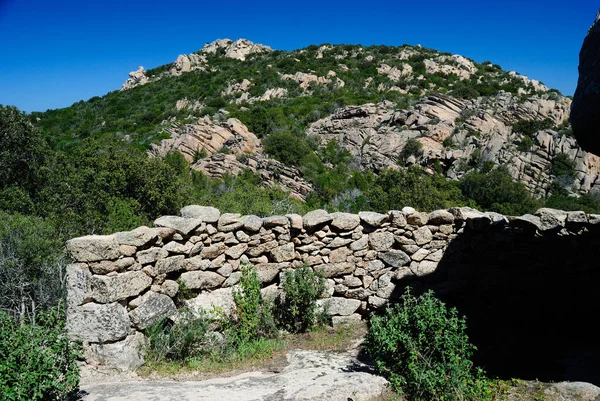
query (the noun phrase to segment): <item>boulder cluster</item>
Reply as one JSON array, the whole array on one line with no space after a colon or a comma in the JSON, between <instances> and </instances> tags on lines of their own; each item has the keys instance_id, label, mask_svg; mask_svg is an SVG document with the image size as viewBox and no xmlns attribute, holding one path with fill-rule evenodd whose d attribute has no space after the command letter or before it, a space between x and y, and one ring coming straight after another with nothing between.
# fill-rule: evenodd
<instances>
[{"instance_id":1,"label":"boulder cluster","mask_svg":"<svg viewBox=\"0 0 600 401\"><path fill-rule=\"evenodd\" d=\"M197 313L202 310L208 313L216 306L226 314L233 310L232 288L240 281L242 267L247 264L255 265L265 298L279 295L282 273L306 264L326 279L326 289L318 303L332 316L333 325L359 320L366 314L381 307L393 298L398 280L415 279L435 273L449 244L465 230L485 230L491 227L525 229L538 234L550 231L566 234L585 225L600 223L600 216L543 209L532 215L510 218L493 213L482 213L469 208L453 208L424 214L409 207L388 213L362 212L358 214L338 213L316 210L304 215L269 216L264 218L221 212L216 208L193 205L182 208L180 216L164 216L156 219L152 227L140 227L128 232L80 237L68 241L67 248L75 262L67 268L68 306L67 329L73 339L83 340L87 345L87 359L126 369L141 364L143 360L138 350L144 339L143 331L162 318L173 316L179 307L184 306Z\"/></svg>"}]
</instances>

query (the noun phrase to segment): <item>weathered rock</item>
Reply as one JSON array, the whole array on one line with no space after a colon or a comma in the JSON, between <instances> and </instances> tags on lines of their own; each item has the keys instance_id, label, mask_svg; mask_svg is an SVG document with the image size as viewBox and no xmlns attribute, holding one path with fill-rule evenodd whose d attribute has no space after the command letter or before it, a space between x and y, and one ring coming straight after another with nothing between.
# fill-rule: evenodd
<instances>
[{"instance_id":1,"label":"weathered rock","mask_svg":"<svg viewBox=\"0 0 600 401\"><path fill-rule=\"evenodd\" d=\"M368 235L369 240L369 244L373 250L378 251L385 251L391 248L394 242L394 236L391 232L381 231L376 231Z\"/></svg>"},{"instance_id":2,"label":"weathered rock","mask_svg":"<svg viewBox=\"0 0 600 401\"><path fill-rule=\"evenodd\" d=\"M349 249L345 248L338 248L333 250L332 250L330 254L328 255L330 264L331 263L338 263L345 262L349 259L348 258L352 253Z\"/></svg>"},{"instance_id":3,"label":"weathered rock","mask_svg":"<svg viewBox=\"0 0 600 401\"><path fill-rule=\"evenodd\" d=\"M417 276L424 276L433 273L437 268L439 263L425 260L419 263L416 273Z\"/></svg>"},{"instance_id":4,"label":"weathered rock","mask_svg":"<svg viewBox=\"0 0 600 401\"><path fill-rule=\"evenodd\" d=\"M361 319L361 315L356 313L348 316L332 316L331 321L332 319L332 324L333 328L345 325L350 325L358 323Z\"/></svg>"},{"instance_id":5,"label":"weathered rock","mask_svg":"<svg viewBox=\"0 0 600 401\"><path fill-rule=\"evenodd\" d=\"M131 231L125 232L119 232L114 234L117 240L120 245L126 245L138 247L144 247L149 244L153 244L160 238L157 232L145 226L141 226Z\"/></svg>"},{"instance_id":6,"label":"weathered rock","mask_svg":"<svg viewBox=\"0 0 600 401\"><path fill-rule=\"evenodd\" d=\"M352 314L360 307L361 303L359 300L353 299L349 299L338 297L333 297L331 298L321 299L317 301L318 308L324 311L331 316L347 316Z\"/></svg>"},{"instance_id":7,"label":"weathered rock","mask_svg":"<svg viewBox=\"0 0 600 401\"><path fill-rule=\"evenodd\" d=\"M454 221L454 217L451 213L446 210L441 209L443 210L437 210L430 213L428 217L428 223L433 225L452 224Z\"/></svg>"},{"instance_id":8,"label":"weathered rock","mask_svg":"<svg viewBox=\"0 0 600 401\"><path fill-rule=\"evenodd\" d=\"M263 220L259 217L254 215L247 215L249 216L244 216L242 219L244 229L249 230L247 231L255 232L259 231L263 224Z\"/></svg>"},{"instance_id":9,"label":"weathered rock","mask_svg":"<svg viewBox=\"0 0 600 401\"><path fill-rule=\"evenodd\" d=\"M143 365L144 361L143 352L143 348L146 342L144 335L137 331L136 333L127 337L123 340L111 343L103 344L97 344L93 343L89 345L85 352L86 356L85 358L88 363L92 362L102 364L123 371L132 371Z\"/></svg>"},{"instance_id":10,"label":"weathered rock","mask_svg":"<svg viewBox=\"0 0 600 401\"><path fill-rule=\"evenodd\" d=\"M71 309L67 315L66 330L71 339L77 339L85 341L100 343L117 341L123 339L128 335L130 327L130 321L126 309L118 303L104 304L88 303Z\"/></svg>"},{"instance_id":11,"label":"weathered rock","mask_svg":"<svg viewBox=\"0 0 600 401\"><path fill-rule=\"evenodd\" d=\"M326 210L320 209L308 212L303 218L303 224L305 229L313 229L321 225L331 222L333 218Z\"/></svg>"},{"instance_id":12,"label":"weathered rock","mask_svg":"<svg viewBox=\"0 0 600 401\"><path fill-rule=\"evenodd\" d=\"M241 218L240 214L229 213L225 213L220 216L217 227L219 231L224 232L228 232L237 230L244 226L244 223Z\"/></svg>"},{"instance_id":13,"label":"weathered rock","mask_svg":"<svg viewBox=\"0 0 600 401\"><path fill-rule=\"evenodd\" d=\"M81 305L90 295L91 289L91 280L92 276L89 270L84 265L78 264L69 264L66 268L66 277L65 277L67 292L67 309Z\"/></svg>"},{"instance_id":14,"label":"weathered rock","mask_svg":"<svg viewBox=\"0 0 600 401\"><path fill-rule=\"evenodd\" d=\"M225 280L225 278L218 274L214 272L206 271L190 271L181 274L180 279L187 289L212 289L220 286Z\"/></svg>"},{"instance_id":15,"label":"weathered rock","mask_svg":"<svg viewBox=\"0 0 600 401\"><path fill-rule=\"evenodd\" d=\"M179 285L176 281L170 280L165 280L161 285L161 293L162 293L172 298L174 298L177 294L179 290Z\"/></svg>"},{"instance_id":16,"label":"weathered rock","mask_svg":"<svg viewBox=\"0 0 600 401\"><path fill-rule=\"evenodd\" d=\"M271 283L279 274L281 270L290 266L290 263L261 263L256 265L256 269L258 278L261 283Z\"/></svg>"},{"instance_id":17,"label":"weathered rock","mask_svg":"<svg viewBox=\"0 0 600 401\"><path fill-rule=\"evenodd\" d=\"M287 217L283 216L270 216L262 219L264 227L269 228L277 226L287 226L289 225L289 221Z\"/></svg>"},{"instance_id":18,"label":"weathered rock","mask_svg":"<svg viewBox=\"0 0 600 401\"><path fill-rule=\"evenodd\" d=\"M541 227L540 225L541 230L551 230L564 227L567 217L567 213L563 211L554 209L546 208L541 208L535 212L535 216L540 217Z\"/></svg>"},{"instance_id":19,"label":"weathered rock","mask_svg":"<svg viewBox=\"0 0 600 401\"><path fill-rule=\"evenodd\" d=\"M389 219L393 226L398 227L404 227L407 223L407 221L405 215L402 211L401 211L394 210L389 212Z\"/></svg>"},{"instance_id":20,"label":"weathered rock","mask_svg":"<svg viewBox=\"0 0 600 401\"><path fill-rule=\"evenodd\" d=\"M420 246L424 245L428 243L433 239L433 235L428 227L421 227L413 232L413 237L416 244Z\"/></svg>"},{"instance_id":21,"label":"weathered rock","mask_svg":"<svg viewBox=\"0 0 600 401\"><path fill-rule=\"evenodd\" d=\"M180 212L182 217L187 218L199 219L206 223L217 223L219 219L221 214L219 209L213 207L205 206L194 205L190 205L182 208Z\"/></svg>"},{"instance_id":22,"label":"weathered rock","mask_svg":"<svg viewBox=\"0 0 600 401\"><path fill-rule=\"evenodd\" d=\"M169 296L149 291L141 299L138 307L129 313L132 322L138 329L143 330L161 319L175 314L177 310L173 301Z\"/></svg>"},{"instance_id":23,"label":"weathered rock","mask_svg":"<svg viewBox=\"0 0 600 401\"><path fill-rule=\"evenodd\" d=\"M176 216L162 216L154 221L154 226L159 227L171 228L182 235L187 236L193 231L202 225L203 221L201 219L193 218L187 218Z\"/></svg>"},{"instance_id":24,"label":"weathered rock","mask_svg":"<svg viewBox=\"0 0 600 401\"><path fill-rule=\"evenodd\" d=\"M288 218L290 225L291 228L295 230L301 230L303 227L303 221L302 216L301 216L297 214L287 214L286 217Z\"/></svg>"},{"instance_id":25,"label":"weathered rock","mask_svg":"<svg viewBox=\"0 0 600 401\"><path fill-rule=\"evenodd\" d=\"M418 227L423 226L427 224L428 220L428 215L425 213L416 212L407 216L407 223L411 225L420 226Z\"/></svg>"},{"instance_id":26,"label":"weathered rock","mask_svg":"<svg viewBox=\"0 0 600 401\"><path fill-rule=\"evenodd\" d=\"M89 264L89 266L91 270L94 274L100 274L102 275L107 274L111 272L116 271L120 268L118 266L115 262L109 261L101 261L99 262L93 262Z\"/></svg>"},{"instance_id":27,"label":"weathered rock","mask_svg":"<svg viewBox=\"0 0 600 401\"><path fill-rule=\"evenodd\" d=\"M387 215L374 212L360 212L359 217L361 221L373 227L379 227L385 222L389 219L389 216Z\"/></svg>"},{"instance_id":28,"label":"weathered rock","mask_svg":"<svg viewBox=\"0 0 600 401\"><path fill-rule=\"evenodd\" d=\"M207 259L213 259L224 253L228 248L224 243L219 243L206 247L204 247L200 253L200 257Z\"/></svg>"},{"instance_id":29,"label":"weathered rock","mask_svg":"<svg viewBox=\"0 0 600 401\"><path fill-rule=\"evenodd\" d=\"M248 245L245 243L240 243L242 244L238 244L231 247L225 251L225 255L226 255L233 259L237 259L248 249Z\"/></svg>"},{"instance_id":30,"label":"weathered rock","mask_svg":"<svg viewBox=\"0 0 600 401\"><path fill-rule=\"evenodd\" d=\"M355 264L347 262L343 262L341 263L331 263L314 266L314 270L319 273L325 278L335 277L343 275L352 273L355 269Z\"/></svg>"},{"instance_id":31,"label":"weathered rock","mask_svg":"<svg viewBox=\"0 0 600 401\"><path fill-rule=\"evenodd\" d=\"M295 258L295 248L293 243L288 243L278 247L270 251L273 261L277 263L290 261Z\"/></svg>"},{"instance_id":32,"label":"weathered rock","mask_svg":"<svg viewBox=\"0 0 600 401\"><path fill-rule=\"evenodd\" d=\"M166 258L168 255L168 251L158 247L154 247L147 250L141 251L136 254L138 263L143 265L153 263L158 260Z\"/></svg>"},{"instance_id":33,"label":"weathered rock","mask_svg":"<svg viewBox=\"0 0 600 401\"><path fill-rule=\"evenodd\" d=\"M347 213L341 213L332 213L333 218L331 224L332 227L341 231L349 231L355 229L360 223L360 218L358 215Z\"/></svg>"},{"instance_id":34,"label":"weathered rock","mask_svg":"<svg viewBox=\"0 0 600 401\"><path fill-rule=\"evenodd\" d=\"M185 256L183 255L178 255L158 260L154 266L149 266L143 270L148 272L151 276L155 277L161 274L166 274L177 271L185 269L185 262L184 264Z\"/></svg>"},{"instance_id":35,"label":"weathered rock","mask_svg":"<svg viewBox=\"0 0 600 401\"><path fill-rule=\"evenodd\" d=\"M368 246L369 240L369 236L364 234L361 238L350 244L350 249L354 251L359 251L367 248Z\"/></svg>"},{"instance_id":36,"label":"weathered rock","mask_svg":"<svg viewBox=\"0 0 600 401\"><path fill-rule=\"evenodd\" d=\"M91 297L100 303L108 303L125 299L129 297L136 296L146 289L152 284L152 280L147 274L142 271L131 271L113 276L102 276L94 275L90 281L91 293Z\"/></svg>"},{"instance_id":37,"label":"weathered rock","mask_svg":"<svg viewBox=\"0 0 600 401\"><path fill-rule=\"evenodd\" d=\"M119 243L114 235L90 235L69 240L66 244L67 249L75 261L82 262L92 262L110 259L116 259L120 256L119 247Z\"/></svg>"},{"instance_id":38,"label":"weathered rock","mask_svg":"<svg viewBox=\"0 0 600 401\"><path fill-rule=\"evenodd\" d=\"M379 258L386 263L391 266L395 268L401 267L406 265L410 263L411 259L406 253L400 250L390 250L390 251L379 254Z\"/></svg>"},{"instance_id":39,"label":"weathered rock","mask_svg":"<svg viewBox=\"0 0 600 401\"><path fill-rule=\"evenodd\" d=\"M208 292L200 293L197 297L187 300L185 303L192 313L197 316L208 316L214 318L218 318L222 316L230 316L235 308L235 304L232 293L232 288L223 288Z\"/></svg>"}]
</instances>

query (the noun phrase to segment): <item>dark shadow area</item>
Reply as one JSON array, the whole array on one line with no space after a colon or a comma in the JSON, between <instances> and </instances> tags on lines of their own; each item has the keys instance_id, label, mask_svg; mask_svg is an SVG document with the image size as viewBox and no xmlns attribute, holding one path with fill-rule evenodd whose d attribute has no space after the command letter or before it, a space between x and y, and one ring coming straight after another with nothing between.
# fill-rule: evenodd
<instances>
[{"instance_id":1,"label":"dark shadow area","mask_svg":"<svg viewBox=\"0 0 600 401\"><path fill-rule=\"evenodd\" d=\"M600 385L600 342L597 322L600 316L600 230L596 229L576 235L561 235L557 232L536 236L533 232L514 227L499 227L481 231L464 230L449 246L436 272L428 276L403 280L397 284L395 296L399 296L407 285L415 287L418 292L433 288L439 298L466 316L470 339L478 348L475 361L477 365L483 367L490 376L502 378L537 379L544 381L584 381Z\"/></svg>"}]
</instances>

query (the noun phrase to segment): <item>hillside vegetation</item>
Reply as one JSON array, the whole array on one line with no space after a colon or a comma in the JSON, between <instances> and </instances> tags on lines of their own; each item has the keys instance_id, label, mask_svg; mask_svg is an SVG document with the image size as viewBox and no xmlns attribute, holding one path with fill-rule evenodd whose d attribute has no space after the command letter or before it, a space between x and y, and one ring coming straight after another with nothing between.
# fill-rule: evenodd
<instances>
[{"instance_id":1,"label":"hillside vegetation","mask_svg":"<svg viewBox=\"0 0 600 401\"><path fill-rule=\"evenodd\" d=\"M0 315L35 325L37 313L59 305L64 298L65 240L76 236L128 230L149 223L160 215L176 214L186 204L212 205L227 212L262 215L305 213L313 208L355 212L362 210L386 211L410 206L423 211L462 205L514 215L530 212L543 205L571 210L600 211L595 185L600 172L600 160L580 150L571 136L567 119L570 100L540 83L489 62L478 63L464 57L415 46L320 45L292 51L277 51L246 41L219 40L192 54L179 56L175 63L132 73L122 90L75 103L71 107L27 115L12 106L0 106Z\"/></svg>"}]
</instances>

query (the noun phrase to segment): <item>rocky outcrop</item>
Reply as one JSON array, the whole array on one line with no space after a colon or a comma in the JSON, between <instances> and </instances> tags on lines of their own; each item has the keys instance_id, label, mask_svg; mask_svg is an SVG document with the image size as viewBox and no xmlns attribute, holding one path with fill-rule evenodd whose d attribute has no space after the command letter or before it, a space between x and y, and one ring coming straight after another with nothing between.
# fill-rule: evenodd
<instances>
[{"instance_id":1,"label":"rocky outcrop","mask_svg":"<svg viewBox=\"0 0 600 401\"><path fill-rule=\"evenodd\" d=\"M221 55L225 57L244 61L249 55L257 53L265 53L273 51L270 47L254 43L245 39L239 39L235 41L228 39L219 39L209 43L205 44L199 52L179 55L169 70L159 75L148 77L143 67L139 67L137 71L129 73L129 77L122 86L121 91L127 90L167 76L178 76L188 72L198 70L203 71L208 69L208 54Z\"/></svg>"},{"instance_id":2,"label":"rocky outcrop","mask_svg":"<svg viewBox=\"0 0 600 401\"><path fill-rule=\"evenodd\" d=\"M304 265L309 266L326 278L327 289L318 305L332 315L334 324L360 319L364 315L383 306L392 298L399 280L425 278L437 272L448 248L459 235L468 232L476 239L487 232L520 235L521 240L533 241L542 236L578 236L600 224L600 216L541 208L535 215L508 217L462 207L422 214L411 208L386 213L362 212L357 215L316 210L304 215L271 216L264 218L227 213L203 206L188 206L182 209L182 216L163 216L155 221L153 230L146 227L106 237L115 242L118 253L104 253L104 261L92 260L80 248L106 249L105 237L91 236L70 240L68 249L76 262L68 267L68 297L67 328L72 338L87 341L87 359L126 365L142 361L131 347L143 342L138 334L161 318L174 316L182 301L177 296L182 285L187 289L185 305L194 311L233 307L231 288L239 282L243 265L249 263L255 266L266 292L277 293L282 271ZM116 266L110 271L96 269L102 263ZM115 356L120 349L125 359ZM190 299L190 291L197 296Z\"/></svg>"},{"instance_id":3,"label":"rocky outcrop","mask_svg":"<svg viewBox=\"0 0 600 401\"><path fill-rule=\"evenodd\" d=\"M230 39L218 39L203 46L200 52L211 54L223 53L225 57L236 59L244 61L248 55L258 53L272 52L271 47L260 44L256 44L246 39L239 39L235 41L231 41Z\"/></svg>"},{"instance_id":4,"label":"rocky outcrop","mask_svg":"<svg viewBox=\"0 0 600 401\"><path fill-rule=\"evenodd\" d=\"M304 201L312 189L312 185L302 178L302 174L298 169L287 166L276 160L268 158L263 155L261 141L252 133L238 119L230 118L224 123L213 123L207 116L194 123L181 126L176 125L166 130L172 137L164 140L157 144L153 144L148 153L154 157L163 157L168 153L174 151L180 152L191 165L192 169L199 171L212 178L222 178L225 174L239 175L243 170L248 169L258 174L266 186L281 188L289 192L292 198Z\"/></svg>"},{"instance_id":5,"label":"rocky outcrop","mask_svg":"<svg viewBox=\"0 0 600 401\"><path fill-rule=\"evenodd\" d=\"M199 119L195 124L176 125L166 130L171 138L163 140L158 144L153 144L149 152L153 156L163 157L171 151L179 151L190 162L196 161L199 154L211 155L225 147L231 154L247 154L259 152L262 148L260 140L252 133L239 120L232 118L221 124L213 123L209 117Z\"/></svg>"},{"instance_id":6,"label":"rocky outcrop","mask_svg":"<svg viewBox=\"0 0 600 401\"><path fill-rule=\"evenodd\" d=\"M579 56L579 75L577 87L573 99L573 105L570 118L574 134L578 142L583 149L596 155L600 155L600 136L598 133L598 127L600 127L600 11L596 17L595 22L589 30L584 40Z\"/></svg>"},{"instance_id":7,"label":"rocky outcrop","mask_svg":"<svg viewBox=\"0 0 600 401\"><path fill-rule=\"evenodd\" d=\"M413 106L405 109L397 109L395 104L388 102L341 108L331 115L310 125L306 132L317 137L322 145L334 140L353 155L363 169L378 172L386 168L397 169L399 165L399 157L407 142L412 139L421 143L423 148L422 156L410 158L402 163L412 164L417 163L429 168L438 160L447 177L453 180L461 177L475 156L481 161L490 161L497 165L507 166L512 177L523 182L536 197L546 196L548 186L556 178L549 173L552 161L559 153L564 153L575 162L575 177L568 190L575 194L600 191L600 159L582 150L572 137L560 134L556 128L537 131L530 149L519 146L526 136L512 128L514 124L521 120L550 121L555 128L567 121L570 105L569 98L549 94L535 95L522 100L508 93L502 92L496 96L471 100L458 99L447 95L435 94L424 97Z\"/></svg>"},{"instance_id":8,"label":"rocky outcrop","mask_svg":"<svg viewBox=\"0 0 600 401\"><path fill-rule=\"evenodd\" d=\"M129 73L129 77L121 87L121 91L127 90L137 86L145 84L149 82L149 78L145 75L145 71L143 66L139 66L137 70Z\"/></svg>"}]
</instances>

